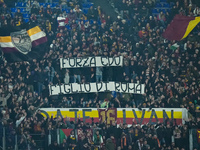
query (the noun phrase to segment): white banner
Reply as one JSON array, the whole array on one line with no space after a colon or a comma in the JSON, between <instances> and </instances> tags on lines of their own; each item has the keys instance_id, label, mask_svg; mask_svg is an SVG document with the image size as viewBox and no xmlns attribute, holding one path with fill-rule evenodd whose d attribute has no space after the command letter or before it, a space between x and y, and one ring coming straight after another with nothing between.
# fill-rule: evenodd
<instances>
[{"instance_id":1,"label":"white banner","mask_svg":"<svg viewBox=\"0 0 200 150\"><path fill-rule=\"evenodd\" d=\"M60 58L60 66L61 70L63 68L72 68L89 67L101 67L118 66L123 66L123 56L110 57L102 56L95 56L97 57L93 56L95 57L83 57L67 58Z\"/></svg>"},{"instance_id":2,"label":"white banner","mask_svg":"<svg viewBox=\"0 0 200 150\"><path fill-rule=\"evenodd\" d=\"M84 83L80 84L76 83L67 84L55 85L50 85L49 88L49 94L51 95L68 94L85 93L103 92L108 92L113 91L126 93L143 94L144 94L144 90L145 88L144 84L130 83L112 82L101 82L99 83Z\"/></svg>"}]
</instances>

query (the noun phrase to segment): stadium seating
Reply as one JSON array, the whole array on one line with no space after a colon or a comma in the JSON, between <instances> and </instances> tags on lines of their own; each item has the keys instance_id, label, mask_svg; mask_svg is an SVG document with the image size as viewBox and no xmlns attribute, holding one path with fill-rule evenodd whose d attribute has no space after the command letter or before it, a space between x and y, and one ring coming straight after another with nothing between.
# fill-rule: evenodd
<instances>
[{"instance_id":1,"label":"stadium seating","mask_svg":"<svg viewBox=\"0 0 200 150\"><path fill-rule=\"evenodd\" d=\"M29 14L23 14L23 18L29 18Z\"/></svg>"},{"instance_id":2,"label":"stadium seating","mask_svg":"<svg viewBox=\"0 0 200 150\"><path fill-rule=\"evenodd\" d=\"M52 3L45 3L45 6L49 5L52 6Z\"/></svg>"},{"instance_id":3,"label":"stadium seating","mask_svg":"<svg viewBox=\"0 0 200 150\"><path fill-rule=\"evenodd\" d=\"M152 12L154 14L158 13L158 9L153 9Z\"/></svg>"},{"instance_id":4,"label":"stadium seating","mask_svg":"<svg viewBox=\"0 0 200 150\"><path fill-rule=\"evenodd\" d=\"M94 5L92 4L94 3L89 3L91 2L87 3L83 3L82 6L84 8L89 8Z\"/></svg>"},{"instance_id":5,"label":"stadium seating","mask_svg":"<svg viewBox=\"0 0 200 150\"><path fill-rule=\"evenodd\" d=\"M66 11L66 13L69 13L70 11L70 9L62 9L62 11Z\"/></svg>"},{"instance_id":6,"label":"stadium seating","mask_svg":"<svg viewBox=\"0 0 200 150\"><path fill-rule=\"evenodd\" d=\"M25 8L19 8L21 13L25 12Z\"/></svg>"},{"instance_id":7,"label":"stadium seating","mask_svg":"<svg viewBox=\"0 0 200 150\"><path fill-rule=\"evenodd\" d=\"M166 9L160 9L160 13L161 11L165 14L166 13Z\"/></svg>"},{"instance_id":8,"label":"stadium seating","mask_svg":"<svg viewBox=\"0 0 200 150\"><path fill-rule=\"evenodd\" d=\"M70 25L66 25L66 27L68 30L72 30L71 29Z\"/></svg>"},{"instance_id":9,"label":"stadium seating","mask_svg":"<svg viewBox=\"0 0 200 150\"><path fill-rule=\"evenodd\" d=\"M84 8L83 11L84 14L87 14L88 13L88 9L86 8Z\"/></svg>"},{"instance_id":10,"label":"stadium seating","mask_svg":"<svg viewBox=\"0 0 200 150\"><path fill-rule=\"evenodd\" d=\"M14 4L16 5L14 6L19 7L26 7L26 3L20 2L18 2Z\"/></svg>"},{"instance_id":11,"label":"stadium seating","mask_svg":"<svg viewBox=\"0 0 200 150\"><path fill-rule=\"evenodd\" d=\"M167 2L167 0L160 0L160 2Z\"/></svg>"},{"instance_id":12,"label":"stadium seating","mask_svg":"<svg viewBox=\"0 0 200 150\"><path fill-rule=\"evenodd\" d=\"M90 23L90 24L94 24L92 23L94 22L91 18Z\"/></svg>"},{"instance_id":13,"label":"stadium seating","mask_svg":"<svg viewBox=\"0 0 200 150\"><path fill-rule=\"evenodd\" d=\"M164 3L163 6L163 7L170 8L170 5L168 3Z\"/></svg>"},{"instance_id":14,"label":"stadium seating","mask_svg":"<svg viewBox=\"0 0 200 150\"><path fill-rule=\"evenodd\" d=\"M17 8L11 8L11 12L14 13L12 12L17 12Z\"/></svg>"},{"instance_id":15,"label":"stadium seating","mask_svg":"<svg viewBox=\"0 0 200 150\"><path fill-rule=\"evenodd\" d=\"M39 3L41 7L42 6L45 7L47 5L44 3Z\"/></svg>"},{"instance_id":16,"label":"stadium seating","mask_svg":"<svg viewBox=\"0 0 200 150\"><path fill-rule=\"evenodd\" d=\"M24 21L26 23L30 20L27 18L25 18Z\"/></svg>"},{"instance_id":17,"label":"stadium seating","mask_svg":"<svg viewBox=\"0 0 200 150\"><path fill-rule=\"evenodd\" d=\"M156 5L157 8L161 8L162 6L162 4L158 3Z\"/></svg>"},{"instance_id":18,"label":"stadium seating","mask_svg":"<svg viewBox=\"0 0 200 150\"><path fill-rule=\"evenodd\" d=\"M174 3L172 2L169 3L171 4L167 3L167 0L158 0L156 4L154 9L152 9L152 14L155 15L156 15L162 11L163 13L170 12L171 9L174 5Z\"/></svg>"},{"instance_id":19,"label":"stadium seating","mask_svg":"<svg viewBox=\"0 0 200 150\"><path fill-rule=\"evenodd\" d=\"M172 7L176 4L174 2L170 2L170 7Z\"/></svg>"},{"instance_id":20,"label":"stadium seating","mask_svg":"<svg viewBox=\"0 0 200 150\"><path fill-rule=\"evenodd\" d=\"M54 4L53 2L51 7L53 8L57 6L59 4L55 3Z\"/></svg>"},{"instance_id":21,"label":"stadium seating","mask_svg":"<svg viewBox=\"0 0 200 150\"><path fill-rule=\"evenodd\" d=\"M29 21L29 16L30 18L29 12L26 11L26 3L22 2L16 2L15 4L15 8L11 8L11 12L14 17L15 12L17 12L18 7L23 15L24 21L27 22ZM90 7L93 6L93 2L92 4L90 0L87 0L86 2L82 4L83 8L82 10L84 14L87 14ZM45 9L47 6L48 4L49 6L50 4L51 8L55 8L58 4L59 6L59 0L54 0L54 2L52 3L39 3L41 7L42 5ZM71 8L70 7L66 9L62 9L62 11L66 11L66 13L69 13ZM71 30L71 27L70 26L66 26L68 30ZM90 20L91 23L93 23L93 20ZM98 23L99 24L101 24L100 20ZM66 0L68 1L70 0Z\"/></svg>"}]
</instances>

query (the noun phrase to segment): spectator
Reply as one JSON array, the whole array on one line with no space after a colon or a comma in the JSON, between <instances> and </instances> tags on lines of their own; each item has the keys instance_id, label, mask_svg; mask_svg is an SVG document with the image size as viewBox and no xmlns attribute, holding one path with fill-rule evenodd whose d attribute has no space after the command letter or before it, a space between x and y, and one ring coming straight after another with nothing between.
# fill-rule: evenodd
<instances>
[{"instance_id":1,"label":"spectator","mask_svg":"<svg viewBox=\"0 0 200 150\"><path fill-rule=\"evenodd\" d=\"M55 140L54 143L52 143L49 147L50 150L55 150L59 149L59 146L57 142Z\"/></svg>"},{"instance_id":2,"label":"spectator","mask_svg":"<svg viewBox=\"0 0 200 150\"><path fill-rule=\"evenodd\" d=\"M76 148L77 144L76 146L76 139L74 131L71 131L69 138L68 136L68 141L67 141L69 144L69 149L73 149Z\"/></svg>"},{"instance_id":3,"label":"spectator","mask_svg":"<svg viewBox=\"0 0 200 150\"><path fill-rule=\"evenodd\" d=\"M166 19L164 13L161 11L158 16L158 20L161 21L161 22L163 26L164 27L165 27L165 23Z\"/></svg>"},{"instance_id":4,"label":"spectator","mask_svg":"<svg viewBox=\"0 0 200 150\"><path fill-rule=\"evenodd\" d=\"M32 2L32 7L34 7L39 10L40 9L40 5L38 1L36 0L34 0L33 4Z\"/></svg>"},{"instance_id":5,"label":"spectator","mask_svg":"<svg viewBox=\"0 0 200 150\"><path fill-rule=\"evenodd\" d=\"M114 143L113 143L111 138L108 138L106 141L106 150L115 150L115 146Z\"/></svg>"},{"instance_id":6,"label":"spectator","mask_svg":"<svg viewBox=\"0 0 200 150\"><path fill-rule=\"evenodd\" d=\"M16 13L15 14L16 17L18 18L22 18L23 16L19 8L18 8Z\"/></svg>"},{"instance_id":7,"label":"spectator","mask_svg":"<svg viewBox=\"0 0 200 150\"><path fill-rule=\"evenodd\" d=\"M6 14L4 15L9 14L10 14L10 11L6 4L4 3L2 7L1 7L0 11L1 9L0 13L1 11L1 14Z\"/></svg>"},{"instance_id":8,"label":"spectator","mask_svg":"<svg viewBox=\"0 0 200 150\"><path fill-rule=\"evenodd\" d=\"M198 16L200 14L200 10L198 6L194 9L193 14L195 15L193 16Z\"/></svg>"},{"instance_id":9,"label":"spectator","mask_svg":"<svg viewBox=\"0 0 200 150\"><path fill-rule=\"evenodd\" d=\"M65 84L69 84L70 78L69 74L69 70L67 69L65 74L64 81Z\"/></svg>"},{"instance_id":10,"label":"spectator","mask_svg":"<svg viewBox=\"0 0 200 150\"><path fill-rule=\"evenodd\" d=\"M7 106L7 102L11 95L9 92L9 94L5 96L5 93L1 93L0 102L0 106L2 107L6 107Z\"/></svg>"},{"instance_id":11,"label":"spectator","mask_svg":"<svg viewBox=\"0 0 200 150\"><path fill-rule=\"evenodd\" d=\"M26 10L28 13L29 15L31 12L31 2L32 1L28 0L26 4Z\"/></svg>"},{"instance_id":12,"label":"spectator","mask_svg":"<svg viewBox=\"0 0 200 150\"><path fill-rule=\"evenodd\" d=\"M50 5L47 5L47 7L45 11L45 15L47 18L51 18L52 13L53 13L51 8Z\"/></svg>"},{"instance_id":13,"label":"spectator","mask_svg":"<svg viewBox=\"0 0 200 150\"><path fill-rule=\"evenodd\" d=\"M48 81L52 83L53 83L53 79L55 75L55 70L52 66L50 62L48 65L48 66L45 67L45 69L48 74Z\"/></svg>"},{"instance_id":14,"label":"spectator","mask_svg":"<svg viewBox=\"0 0 200 150\"><path fill-rule=\"evenodd\" d=\"M103 72L101 71L103 71L102 68L103 67L96 67L96 82L102 82L102 76Z\"/></svg>"},{"instance_id":15,"label":"spectator","mask_svg":"<svg viewBox=\"0 0 200 150\"><path fill-rule=\"evenodd\" d=\"M176 126L173 132L174 133L175 143L176 147L181 147L181 130Z\"/></svg>"},{"instance_id":16,"label":"spectator","mask_svg":"<svg viewBox=\"0 0 200 150\"><path fill-rule=\"evenodd\" d=\"M99 130L97 130L93 138L95 139L93 139L94 141L94 145L99 148L101 147L101 145L103 142L102 136L99 134Z\"/></svg>"},{"instance_id":17,"label":"spectator","mask_svg":"<svg viewBox=\"0 0 200 150\"><path fill-rule=\"evenodd\" d=\"M96 10L92 7L94 6L90 6L89 11L88 9L88 14L87 15L89 20L92 20L90 19L95 20L97 16Z\"/></svg>"}]
</instances>

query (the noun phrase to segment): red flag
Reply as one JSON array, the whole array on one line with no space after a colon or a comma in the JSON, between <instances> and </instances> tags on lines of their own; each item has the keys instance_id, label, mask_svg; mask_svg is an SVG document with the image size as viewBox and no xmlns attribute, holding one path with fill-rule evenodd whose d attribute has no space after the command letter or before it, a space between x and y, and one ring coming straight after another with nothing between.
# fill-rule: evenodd
<instances>
[{"instance_id":1,"label":"red flag","mask_svg":"<svg viewBox=\"0 0 200 150\"><path fill-rule=\"evenodd\" d=\"M187 37L188 35L195 27L200 21L200 17L191 17L179 15L176 15L172 21L169 25L166 30L163 34L163 37L169 40L175 40L179 41Z\"/></svg>"}]
</instances>

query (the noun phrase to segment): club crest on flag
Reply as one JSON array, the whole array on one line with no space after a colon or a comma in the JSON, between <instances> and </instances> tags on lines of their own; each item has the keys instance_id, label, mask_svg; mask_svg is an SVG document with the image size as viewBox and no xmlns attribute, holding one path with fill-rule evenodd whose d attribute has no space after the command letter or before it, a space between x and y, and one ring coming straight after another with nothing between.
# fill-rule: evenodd
<instances>
[{"instance_id":1,"label":"club crest on flag","mask_svg":"<svg viewBox=\"0 0 200 150\"><path fill-rule=\"evenodd\" d=\"M23 29L23 30L15 32L11 32L10 34L11 38L11 40L16 49L21 53L25 55L29 53L31 51L32 45L31 39L30 37L25 29Z\"/></svg>"},{"instance_id":2,"label":"club crest on flag","mask_svg":"<svg viewBox=\"0 0 200 150\"><path fill-rule=\"evenodd\" d=\"M46 35L40 28L37 24L33 23L26 23L22 26L12 27L9 26L5 27L0 27L0 45L1 49L0 50L3 52L5 60L10 63L13 62L25 61L29 61L43 57L47 49L46 47L47 42L47 38Z\"/></svg>"}]
</instances>

